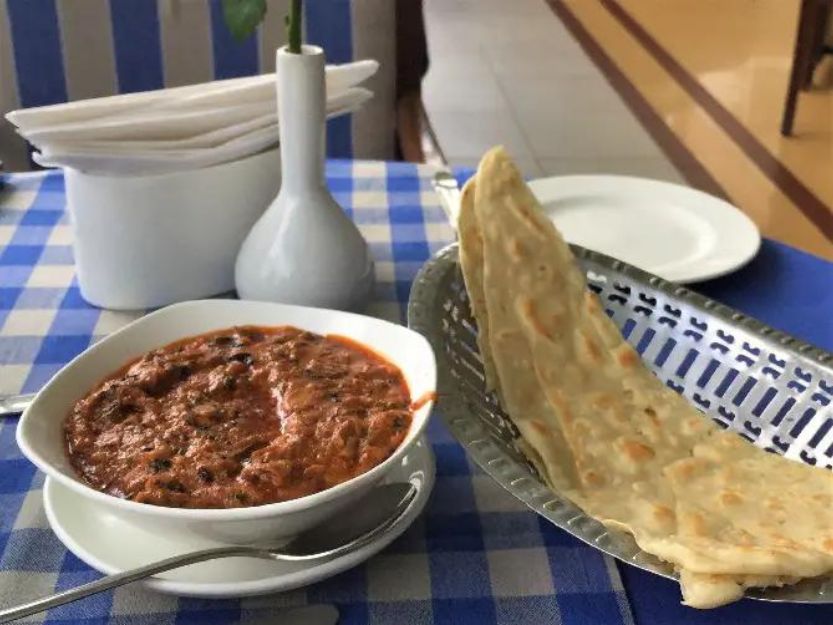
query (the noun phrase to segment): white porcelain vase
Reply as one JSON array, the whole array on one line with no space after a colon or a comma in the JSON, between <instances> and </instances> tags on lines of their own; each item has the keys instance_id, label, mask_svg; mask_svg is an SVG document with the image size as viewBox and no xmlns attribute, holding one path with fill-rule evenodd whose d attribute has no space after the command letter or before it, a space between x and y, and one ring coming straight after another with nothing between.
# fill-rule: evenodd
<instances>
[{"instance_id":1,"label":"white porcelain vase","mask_svg":"<svg viewBox=\"0 0 833 625\"><path fill-rule=\"evenodd\" d=\"M302 54L292 54L284 47L277 51L278 112L282 169L280 190L276 198L254 226L242 245L235 266L236 289L240 298L346 310L360 310L369 298L373 283L373 264L367 244L355 225L335 201L326 186L324 174L325 134L325 58L322 48L304 45Z\"/></svg>"}]
</instances>

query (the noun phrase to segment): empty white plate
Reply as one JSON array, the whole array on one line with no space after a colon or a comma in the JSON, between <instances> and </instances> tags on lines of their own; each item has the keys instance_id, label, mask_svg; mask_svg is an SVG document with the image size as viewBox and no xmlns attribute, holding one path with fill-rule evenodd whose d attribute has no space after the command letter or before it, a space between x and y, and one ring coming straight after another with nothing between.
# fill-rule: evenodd
<instances>
[{"instance_id":1,"label":"empty white plate","mask_svg":"<svg viewBox=\"0 0 833 625\"><path fill-rule=\"evenodd\" d=\"M727 202L702 192L676 184L641 178L606 175L576 175L545 178L529 182L530 187L556 225L568 241L619 259L670 281L684 283L705 280L729 273L741 267L754 257L760 245L760 235L756 226L745 214Z\"/></svg>"},{"instance_id":2,"label":"empty white plate","mask_svg":"<svg viewBox=\"0 0 833 625\"><path fill-rule=\"evenodd\" d=\"M375 542L342 557L315 563L269 561L252 558L223 558L173 570L142 582L158 592L187 596L221 598L239 597L286 591L320 581L355 566L379 552L407 529L425 507L434 483L435 473L434 456L425 438L415 444L399 465L393 468L382 482L421 481L419 493L403 517ZM113 514L109 508L79 497L56 481L47 478L44 489L44 506L50 526L64 545L85 563L104 573L116 573L175 555L223 545L219 542L193 535L184 526L181 532L164 534L154 533L143 527L129 524Z\"/></svg>"}]
</instances>

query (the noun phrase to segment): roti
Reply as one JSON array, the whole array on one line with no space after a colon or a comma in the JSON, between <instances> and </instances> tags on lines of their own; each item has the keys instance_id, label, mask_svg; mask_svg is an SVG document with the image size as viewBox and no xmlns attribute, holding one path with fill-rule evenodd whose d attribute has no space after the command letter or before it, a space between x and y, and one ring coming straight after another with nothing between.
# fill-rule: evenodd
<instances>
[{"instance_id":1,"label":"roti","mask_svg":"<svg viewBox=\"0 0 833 625\"><path fill-rule=\"evenodd\" d=\"M488 387L495 390L523 439L521 446L548 485L609 527L629 532L642 549L672 563L679 573L685 603L694 607L715 607L741 597L745 588L788 583L833 571L833 473L767 453L736 435L722 430L652 374L606 314L597 298L587 288L586 280L569 247L524 182L519 171L501 147L485 154L474 178L464 188L459 224L461 268L479 333L478 340Z\"/></svg>"}]
</instances>

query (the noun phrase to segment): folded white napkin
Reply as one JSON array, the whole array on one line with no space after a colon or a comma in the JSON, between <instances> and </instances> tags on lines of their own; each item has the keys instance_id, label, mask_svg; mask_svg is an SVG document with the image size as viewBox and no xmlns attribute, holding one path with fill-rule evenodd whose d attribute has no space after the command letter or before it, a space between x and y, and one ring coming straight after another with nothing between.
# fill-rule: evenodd
<instances>
[{"instance_id":1,"label":"folded white napkin","mask_svg":"<svg viewBox=\"0 0 833 625\"><path fill-rule=\"evenodd\" d=\"M40 153L34 153L33 158L39 165L54 167L70 167L90 173L124 176L149 175L196 169L236 160L275 146L279 140L279 131L276 115L271 114L272 123L238 134L221 143L202 148L187 149L183 141L168 141L168 149L144 149L134 145L132 149L125 149L124 145L116 144L112 147L97 145L81 147L72 145L64 149L61 145L43 147ZM327 101L327 116L332 117L358 109L372 97L372 92L362 88L354 87ZM151 144L156 142L132 142ZM181 147L173 147L178 142ZM208 134L218 135L217 131Z\"/></svg>"},{"instance_id":2,"label":"folded white napkin","mask_svg":"<svg viewBox=\"0 0 833 625\"><path fill-rule=\"evenodd\" d=\"M216 130L246 122L274 111L275 106L267 101L196 110L190 109L174 112L153 110L149 112L144 111L45 127L27 131L23 134L29 142L38 147L44 147L55 142L72 145L77 142L94 140L107 141L115 144L127 140L144 140L148 141L185 139Z\"/></svg>"},{"instance_id":3,"label":"folded white napkin","mask_svg":"<svg viewBox=\"0 0 833 625\"><path fill-rule=\"evenodd\" d=\"M6 114L6 118L26 137L28 132L59 124L65 124L136 111L147 112L149 108L172 109L206 104L218 106L263 100L275 101L275 74L261 75L137 93L117 95L46 106L15 110ZM325 68L327 94L337 93L364 81L376 73L380 64L373 60L361 60L341 65L330 65Z\"/></svg>"},{"instance_id":4,"label":"folded white napkin","mask_svg":"<svg viewBox=\"0 0 833 625\"><path fill-rule=\"evenodd\" d=\"M39 150L32 156L40 165L72 167L93 173L113 175L145 175L200 168L242 158L277 145L279 137L277 121L275 76L272 74L134 94L128 94L15 111L6 115L22 135ZM365 80L378 70L378 62L370 60L326 67L327 116L331 117L357 110L372 96L372 92L354 85Z\"/></svg>"},{"instance_id":5,"label":"folded white napkin","mask_svg":"<svg viewBox=\"0 0 833 625\"><path fill-rule=\"evenodd\" d=\"M128 140L113 141L109 140L88 140L66 143L60 141L50 142L46 148L51 151L65 153L70 151L79 152L95 152L100 154L142 152L156 151L161 153L170 150L209 148L219 145L237 137L270 125L277 125L277 116L273 111L264 115L236 124L183 139L158 140L150 139Z\"/></svg>"}]
</instances>

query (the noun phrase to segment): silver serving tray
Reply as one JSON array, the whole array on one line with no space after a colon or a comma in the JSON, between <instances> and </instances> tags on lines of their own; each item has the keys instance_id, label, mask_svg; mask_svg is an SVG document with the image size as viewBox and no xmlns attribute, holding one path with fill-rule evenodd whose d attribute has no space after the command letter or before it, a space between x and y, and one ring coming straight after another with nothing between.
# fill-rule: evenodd
<instances>
[{"instance_id":1,"label":"silver serving tray","mask_svg":"<svg viewBox=\"0 0 833 625\"><path fill-rule=\"evenodd\" d=\"M610 315L653 372L715 421L766 449L812 465L833 468L833 355L786 335L710 299L604 255L572 245L587 275L589 287L598 294ZM472 458L495 481L537 513L579 539L624 562L669 578L676 578L670 566L638 548L628 533L611 531L547 487L517 447L518 432L492 394L485 392L482 365L476 343L477 328L468 308L467 295L457 261L457 244L452 244L427 262L413 283L408 310L408 324L428 338L436 353L438 368L438 413ZM746 596L761 600L833 604L833 577L827 576L784 587L750 590Z\"/></svg>"}]
</instances>

